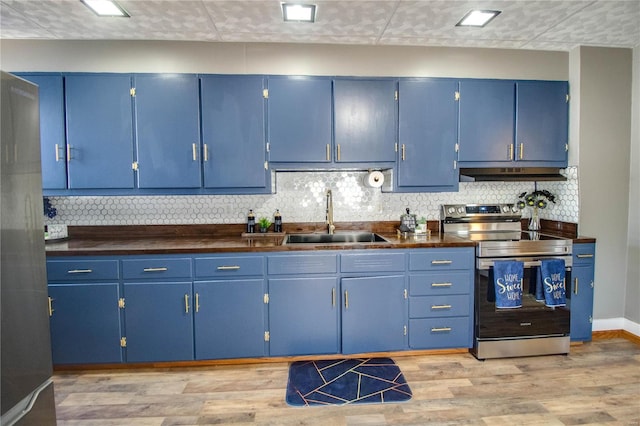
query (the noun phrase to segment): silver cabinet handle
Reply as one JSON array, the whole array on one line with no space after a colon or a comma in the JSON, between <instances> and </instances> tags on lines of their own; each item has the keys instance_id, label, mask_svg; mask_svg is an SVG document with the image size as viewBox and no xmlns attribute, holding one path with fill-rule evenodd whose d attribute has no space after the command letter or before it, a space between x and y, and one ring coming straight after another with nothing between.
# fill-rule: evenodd
<instances>
[{"instance_id":1,"label":"silver cabinet handle","mask_svg":"<svg viewBox=\"0 0 640 426\"><path fill-rule=\"evenodd\" d=\"M197 144L195 143L192 144L192 149L193 161L197 161Z\"/></svg>"},{"instance_id":2,"label":"silver cabinet handle","mask_svg":"<svg viewBox=\"0 0 640 426\"><path fill-rule=\"evenodd\" d=\"M524 143L520 143L519 159L522 160L523 160L524 154L523 156L524 148Z\"/></svg>"},{"instance_id":3,"label":"silver cabinet handle","mask_svg":"<svg viewBox=\"0 0 640 426\"><path fill-rule=\"evenodd\" d=\"M195 312L198 313L200 308L199 299L199 293L196 293L195 296Z\"/></svg>"},{"instance_id":4,"label":"silver cabinet handle","mask_svg":"<svg viewBox=\"0 0 640 426\"><path fill-rule=\"evenodd\" d=\"M513 154L514 146L513 144L509 144L508 149L508 160L512 161L513 159Z\"/></svg>"},{"instance_id":5,"label":"silver cabinet handle","mask_svg":"<svg viewBox=\"0 0 640 426\"><path fill-rule=\"evenodd\" d=\"M67 273L70 274L78 274L91 273L93 272L92 269L76 269L72 270L68 270Z\"/></svg>"},{"instance_id":6,"label":"silver cabinet handle","mask_svg":"<svg viewBox=\"0 0 640 426\"><path fill-rule=\"evenodd\" d=\"M592 254L577 254L577 258L592 258L595 256Z\"/></svg>"},{"instance_id":7,"label":"silver cabinet handle","mask_svg":"<svg viewBox=\"0 0 640 426\"><path fill-rule=\"evenodd\" d=\"M330 148L330 144L326 144L326 160L329 161L330 161L331 157L330 159L331 152Z\"/></svg>"},{"instance_id":8,"label":"silver cabinet handle","mask_svg":"<svg viewBox=\"0 0 640 426\"><path fill-rule=\"evenodd\" d=\"M448 304L446 305L433 305L432 304L431 309L435 310L442 309L451 309L452 305L448 305Z\"/></svg>"},{"instance_id":9,"label":"silver cabinet handle","mask_svg":"<svg viewBox=\"0 0 640 426\"><path fill-rule=\"evenodd\" d=\"M406 148L405 144L402 144L401 147L401 160L404 161L405 161Z\"/></svg>"},{"instance_id":10,"label":"silver cabinet handle","mask_svg":"<svg viewBox=\"0 0 640 426\"><path fill-rule=\"evenodd\" d=\"M337 144L337 161L340 161L341 159L341 148L340 144Z\"/></svg>"},{"instance_id":11,"label":"silver cabinet handle","mask_svg":"<svg viewBox=\"0 0 640 426\"><path fill-rule=\"evenodd\" d=\"M55 144L55 161L58 162L60 161L61 157L60 153L61 147L59 144Z\"/></svg>"},{"instance_id":12,"label":"silver cabinet handle","mask_svg":"<svg viewBox=\"0 0 640 426\"><path fill-rule=\"evenodd\" d=\"M218 265L217 270L239 270L240 268L240 266L236 265L232 265L228 266L219 266Z\"/></svg>"},{"instance_id":13,"label":"silver cabinet handle","mask_svg":"<svg viewBox=\"0 0 640 426\"><path fill-rule=\"evenodd\" d=\"M168 268L166 267L153 267L149 268L145 268L144 267L143 272L163 272L168 270Z\"/></svg>"},{"instance_id":14,"label":"silver cabinet handle","mask_svg":"<svg viewBox=\"0 0 640 426\"><path fill-rule=\"evenodd\" d=\"M332 288L332 307L335 307L336 301L336 289L334 288Z\"/></svg>"},{"instance_id":15,"label":"silver cabinet handle","mask_svg":"<svg viewBox=\"0 0 640 426\"><path fill-rule=\"evenodd\" d=\"M185 309L185 313L189 313L189 295L187 294L184 295Z\"/></svg>"},{"instance_id":16,"label":"silver cabinet handle","mask_svg":"<svg viewBox=\"0 0 640 426\"><path fill-rule=\"evenodd\" d=\"M69 163L72 158L71 155L71 146L72 145L68 144L66 146L67 162Z\"/></svg>"},{"instance_id":17,"label":"silver cabinet handle","mask_svg":"<svg viewBox=\"0 0 640 426\"><path fill-rule=\"evenodd\" d=\"M452 283L450 282L445 282L441 283L433 283L432 282L431 287L451 287L452 285Z\"/></svg>"},{"instance_id":18,"label":"silver cabinet handle","mask_svg":"<svg viewBox=\"0 0 640 426\"><path fill-rule=\"evenodd\" d=\"M349 308L349 305L348 292L346 289L344 293L345 295L345 310Z\"/></svg>"},{"instance_id":19,"label":"silver cabinet handle","mask_svg":"<svg viewBox=\"0 0 640 426\"><path fill-rule=\"evenodd\" d=\"M578 277L575 277L574 280L574 294L578 295L578 283L579 285Z\"/></svg>"},{"instance_id":20,"label":"silver cabinet handle","mask_svg":"<svg viewBox=\"0 0 640 426\"><path fill-rule=\"evenodd\" d=\"M450 327L433 327L435 328L431 328L431 332L437 333L440 332L448 332L452 330L452 328Z\"/></svg>"},{"instance_id":21,"label":"silver cabinet handle","mask_svg":"<svg viewBox=\"0 0 640 426\"><path fill-rule=\"evenodd\" d=\"M431 263L433 265L446 265L451 264L454 262L451 260L432 260Z\"/></svg>"},{"instance_id":22,"label":"silver cabinet handle","mask_svg":"<svg viewBox=\"0 0 640 426\"><path fill-rule=\"evenodd\" d=\"M204 161L207 162L208 160L208 145L206 144L205 143L203 147L204 151Z\"/></svg>"}]
</instances>

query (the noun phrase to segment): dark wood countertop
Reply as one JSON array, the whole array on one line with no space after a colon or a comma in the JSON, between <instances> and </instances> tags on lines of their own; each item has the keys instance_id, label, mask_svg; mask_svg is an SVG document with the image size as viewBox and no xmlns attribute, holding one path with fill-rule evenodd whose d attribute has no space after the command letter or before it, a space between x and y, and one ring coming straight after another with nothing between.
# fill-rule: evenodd
<instances>
[{"instance_id":1,"label":"dark wood countertop","mask_svg":"<svg viewBox=\"0 0 640 426\"><path fill-rule=\"evenodd\" d=\"M438 221L430 221L427 226L431 231L431 237L411 238L399 238L396 231L399 222L353 222L336 224L336 232L345 232L351 230L375 232L384 237L388 242L341 244L283 244L284 233L257 234L252 237L243 237L244 224L216 225L160 225L138 226L99 226L69 227L69 239L46 242L46 256L123 255L254 252L279 252L325 250L388 249L460 247L474 247L475 242L451 235L445 235L438 233ZM286 224L284 228L285 233L321 233L326 229L324 223L306 223L304 224ZM596 242L594 238L571 235L571 228L543 227L542 232L574 239L574 243L589 243Z\"/></svg>"}]
</instances>

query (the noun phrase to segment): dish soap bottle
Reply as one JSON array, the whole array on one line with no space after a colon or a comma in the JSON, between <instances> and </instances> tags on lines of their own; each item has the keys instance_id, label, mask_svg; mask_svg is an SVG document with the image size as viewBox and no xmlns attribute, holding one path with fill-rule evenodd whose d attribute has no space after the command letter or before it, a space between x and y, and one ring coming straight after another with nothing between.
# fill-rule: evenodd
<instances>
[{"instance_id":1,"label":"dish soap bottle","mask_svg":"<svg viewBox=\"0 0 640 426\"><path fill-rule=\"evenodd\" d=\"M274 232L282 232L282 218L278 208L274 216Z\"/></svg>"},{"instance_id":2,"label":"dish soap bottle","mask_svg":"<svg viewBox=\"0 0 640 426\"><path fill-rule=\"evenodd\" d=\"M252 209L251 208L247 217L247 233L254 233L255 231L255 216Z\"/></svg>"}]
</instances>

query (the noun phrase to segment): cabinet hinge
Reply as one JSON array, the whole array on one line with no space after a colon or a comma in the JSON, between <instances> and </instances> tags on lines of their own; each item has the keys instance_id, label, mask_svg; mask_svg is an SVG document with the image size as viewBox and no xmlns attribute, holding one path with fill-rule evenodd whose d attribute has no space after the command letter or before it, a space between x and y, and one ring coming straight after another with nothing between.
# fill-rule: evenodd
<instances>
[{"instance_id":1,"label":"cabinet hinge","mask_svg":"<svg viewBox=\"0 0 640 426\"><path fill-rule=\"evenodd\" d=\"M594 281L591 281L590 283L590 287L593 288L594 288Z\"/></svg>"},{"instance_id":2,"label":"cabinet hinge","mask_svg":"<svg viewBox=\"0 0 640 426\"><path fill-rule=\"evenodd\" d=\"M569 148L568 144L565 144L565 152L568 152Z\"/></svg>"},{"instance_id":3,"label":"cabinet hinge","mask_svg":"<svg viewBox=\"0 0 640 426\"><path fill-rule=\"evenodd\" d=\"M460 99L460 93L459 91L455 91L454 94L454 99L455 101L459 101Z\"/></svg>"},{"instance_id":4,"label":"cabinet hinge","mask_svg":"<svg viewBox=\"0 0 640 426\"><path fill-rule=\"evenodd\" d=\"M266 144L266 152L269 153L270 151L270 144L268 141Z\"/></svg>"},{"instance_id":5,"label":"cabinet hinge","mask_svg":"<svg viewBox=\"0 0 640 426\"><path fill-rule=\"evenodd\" d=\"M264 304L268 304L269 302L269 294L267 293L265 293L263 299Z\"/></svg>"},{"instance_id":6,"label":"cabinet hinge","mask_svg":"<svg viewBox=\"0 0 640 426\"><path fill-rule=\"evenodd\" d=\"M403 327L403 335L406 336L407 334L407 327L405 324Z\"/></svg>"},{"instance_id":7,"label":"cabinet hinge","mask_svg":"<svg viewBox=\"0 0 640 426\"><path fill-rule=\"evenodd\" d=\"M404 299L407 299L408 298L408 294L407 289L404 289L403 293Z\"/></svg>"},{"instance_id":8,"label":"cabinet hinge","mask_svg":"<svg viewBox=\"0 0 640 426\"><path fill-rule=\"evenodd\" d=\"M265 161L264 164L264 169L267 170L268 170L268 161Z\"/></svg>"},{"instance_id":9,"label":"cabinet hinge","mask_svg":"<svg viewBox=\"0 0 640 426\"><path fill-rule=\"evenodd\" d=\"M138 171L138 162L133 162L132 165L132 170L137 171Z\"/></svg>"},{"instance_id":10,"label":"cabinet hinge","mask_svg":"<svg viewBox=\"0 0 640 426\"><path fill-rule=\"evenodd\" d=\"M264 336L264 340L265 342L269 342L270 340L270 335L269 331L265 331Z\"/></svg>"},{"instance_id":11,"label":"cabinet hinge","mask_svg":"<svg viewBox=\"0 0 640 426\"><path fill-rule=\"evenodd\" d=\"M394 100L397 101L398 101L399 96L398 94L398 90L395 90L394 95Z\"/></svg>"},{"instance_id":12,"label":"cabinet hinge","mask_svg":"<svg viewBox=\"0 0 640 426\"><path fill-rule=\"evenodd\" d=\"M593 318L590 314L589 319L589 323L593 323Z\"/></svg>"},{"instance_id":13,"label":"cabinet hinge","mask_svg":"<svg viewBox=\"0 0 640 426\"><path fill-rule=\"evenodd\" d=\"M570 100L570 94L566 94L566 102L567 104Z\"/></svg>"},{"instance_id":14,"label":"cabinet hinge","mask_svg":"<svg viewBox=\"0 0 640 426\"><path fill-rule=\"evenodd\" d=\"M263 98L268 99L269 95L269 90L267 89L263 89Z\"/></svg>"},{"instance_id":15,"label":"cabinet hinge","mask_svg":"<svg viewBox=\"0 0 640 426\"><path fill-rule=\"evenodd\" d=\"M122 309L125 308L125 298L119 298L118 301L118 307Z\"/></svg>"},{"instance_id":16,"label":"cabinet hinge","mask_svg":"<svg viewBox=\"0 0 640 426\"><path fill-rule=\"evenodd\" d=\"M135 97L136 95L136 90L135 88L131 88L130 91L130 95L131 97Z\"/></svg>"},{"instance_id":17,"label":"cabinet hinge","mask_svg":"<svg viewBox=\"0 0 640 426\"><path fill-rule=\"evenodd\" d=\"M127 347L127 342L126 337L122 337L120 340L120 346L123 348Z\"/></svg>"}]
</instances>

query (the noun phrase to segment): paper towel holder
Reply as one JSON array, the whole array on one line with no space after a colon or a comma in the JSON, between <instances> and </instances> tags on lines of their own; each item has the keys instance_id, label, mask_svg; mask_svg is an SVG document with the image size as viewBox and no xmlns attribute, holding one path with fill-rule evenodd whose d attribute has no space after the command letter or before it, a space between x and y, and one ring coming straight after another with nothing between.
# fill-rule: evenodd
<instances>
[{"instance_id":1,"label":"paper towel holder","mask_svg":"<svg viewBox=\"0 0 640 426\"><path fill-rule=\"evenodd\" d=\"M375 188L381 188L384 183L384 175L382 171L369 169L363 180L366 187Z\"/></svg>"}]
</instances>

